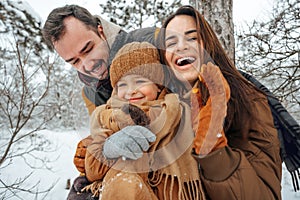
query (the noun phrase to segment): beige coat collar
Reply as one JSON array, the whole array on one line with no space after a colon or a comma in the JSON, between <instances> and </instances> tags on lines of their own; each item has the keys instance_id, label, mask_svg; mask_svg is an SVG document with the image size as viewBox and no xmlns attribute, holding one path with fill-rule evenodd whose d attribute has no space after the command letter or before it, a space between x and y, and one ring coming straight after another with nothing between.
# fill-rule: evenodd
<instances>
[{"instance_id":1,"label":"beige coat collar","mask_svg":"<svg viewBox=\"0 0 300 200\"><path fill-rule=\"evenodd\" d=\"M119 33L122 28L119 26L113 23L106 20L100 16L99 15L95 15L101 22L103 29L104 34L110 47L112 46L113 42L114 42L116 37Z\"/></svg>"}]
</instances>

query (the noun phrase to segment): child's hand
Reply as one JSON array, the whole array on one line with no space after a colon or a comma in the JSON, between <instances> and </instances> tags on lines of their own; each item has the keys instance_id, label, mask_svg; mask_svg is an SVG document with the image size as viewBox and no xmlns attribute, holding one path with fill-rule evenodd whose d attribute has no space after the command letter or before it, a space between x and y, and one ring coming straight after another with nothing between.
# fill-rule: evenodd
<instances>
[{"instance_id":1,"label":"child's hand","mask_svg":"<svg viewBox=\"0 0 300 200\"><path fill-rule=\"evenodd\" d=\"M137 125L133 126L128 126L115 133L106 139L103 149L103 154L106 158L111 159L115 159L120 157L125 158L127 158L135 160L142 157L143 153L143 152L148 150L150 146L149 143L154 142L156 139L156 135L153 133L148 129L142 126L138 126Z\"/></svg>"}]
</instances>

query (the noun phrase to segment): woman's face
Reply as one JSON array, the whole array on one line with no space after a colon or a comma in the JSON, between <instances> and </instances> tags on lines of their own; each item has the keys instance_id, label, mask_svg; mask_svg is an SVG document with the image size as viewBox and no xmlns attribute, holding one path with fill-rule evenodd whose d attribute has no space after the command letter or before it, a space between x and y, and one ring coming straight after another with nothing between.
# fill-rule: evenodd
<instances>
[{"instance_id":1,"label":"woman's face","mask_svg":"<svg viewBox=\"0 0 300 200\"><path fill-rule=\"evenodd\" d=\"M178 79L190 82L192 85L197 80L201 64L201 52L199 52L199 45L203 48L202 42L198 43L199 39L197 35L196 24L194 18L190 16L186 15L178 15L173 18L166 27L165 43L166 49L166 55L165 55L168 65L171 67Z\"/></svg>"}]
</instances>

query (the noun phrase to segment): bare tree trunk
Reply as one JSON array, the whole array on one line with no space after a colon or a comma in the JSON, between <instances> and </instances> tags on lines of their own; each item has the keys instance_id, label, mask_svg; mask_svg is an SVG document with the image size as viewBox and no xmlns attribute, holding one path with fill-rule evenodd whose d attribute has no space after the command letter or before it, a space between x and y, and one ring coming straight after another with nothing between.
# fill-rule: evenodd
<instances>
[{"instance_id":1,"label":"bare tree trunk","mask_svg":"<svg viewBox=\"0 0 300 200\"><path fill-rule=\"evenodd\" d=\"M228 55L232 60L233 62L235 59L235 48L234 35L233 16L232 18L233 9L232 11L233 1L231 0L214 0L210 1L204 0L190 0L190 4L192 5L204 15L205 19L209 22L219 39L224 48Z\"/></svg>"}]
</instances>

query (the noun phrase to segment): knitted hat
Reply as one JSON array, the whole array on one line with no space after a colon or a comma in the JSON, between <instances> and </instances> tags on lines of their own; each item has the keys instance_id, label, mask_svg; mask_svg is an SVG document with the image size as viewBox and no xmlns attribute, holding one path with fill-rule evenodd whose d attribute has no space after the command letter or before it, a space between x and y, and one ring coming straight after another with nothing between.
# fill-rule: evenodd
<instances>
[{"instance_id":1,"label":"knitted hat","mask_svg":"<svg viewBox=\"0 0 300 200\"><path fill-rule=\"evenodd\" d=\"M115 87L117 83L123 76L131 74L135 74L140 75L148 79L157 84L163 85L164 75L162 64L160 62L158 51L155 46L147 42L132 42L123 46L117 53L115 57L112 61L110 68L110 78L112 87Z\"/></svg>"}]
</instances>

